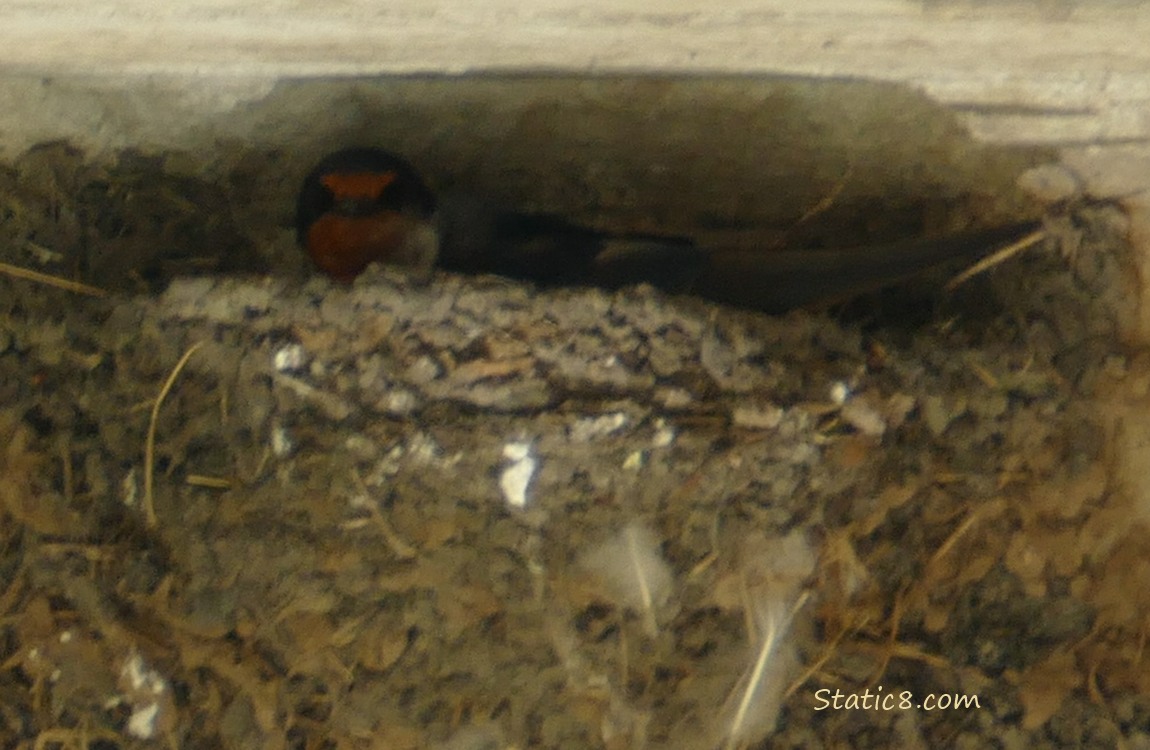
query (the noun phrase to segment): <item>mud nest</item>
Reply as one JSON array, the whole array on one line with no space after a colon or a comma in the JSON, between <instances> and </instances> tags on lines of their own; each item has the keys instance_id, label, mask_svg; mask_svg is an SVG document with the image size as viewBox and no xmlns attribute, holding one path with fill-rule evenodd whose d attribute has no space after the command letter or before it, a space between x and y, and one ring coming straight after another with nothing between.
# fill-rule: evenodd
<instances>
[{"instance_id":1,"label":"mud nest","mask_svg":"<svg viewBox=\"0 0 1150 750\"><path fill-rule=\"evenodd\" d=\"M918 326L891 327L804 312L773 319L644 289L540 291L494 278L438 277L425 286L379 270L342 289L314 279L225 274L262 268L257 244L211 207L219 192L172 171L171 161L132 156L110 171L77 159L67 175L21 163L6 173L4 261L164 292L93 299L18 279L0 278L0 584L0 740L4 747L469 748L942 746L1106 747L1148 741L1150 704L1143 650L1150 604L1150 569L1141 552L1145 523L1131 462L1144 431L1122 415L1150 390L1150 358L1117 344L1121 216L1099 207L1060 221L1057 242L994 272ZM913 708L849 710L868 695L909 695ZM129 267L109 268L95 258L133 252Z\"/></svg>"}]
</instances>

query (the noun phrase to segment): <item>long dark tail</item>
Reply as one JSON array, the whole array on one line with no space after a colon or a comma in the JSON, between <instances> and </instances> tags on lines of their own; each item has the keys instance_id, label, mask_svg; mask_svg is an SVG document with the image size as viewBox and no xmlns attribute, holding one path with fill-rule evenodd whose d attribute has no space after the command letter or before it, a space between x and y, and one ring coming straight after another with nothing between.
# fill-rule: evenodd
<instances>
[{"instance_id":1,"label":"long dark tail","mask_svg":"<svg viewBox=\"0 0 1150 750\"><path fill-rule=\"evenodd\" d=\"M440 266L448 270L469 273L494 273L546 285L591 285L612 288L645 281L673 293L689 293L720 303L771 312L782 312L804 306L841 301L903 281L928 269L961 259L970 262L1039 228L1039 222L1024 222L929 239L915 239L891 244L827 250L729 250L701 248L684 239L669 237L612 237L553 216L494 211L472 197L449 196L442 199L437 219L440 236Z\"/></svg>"},{"instance_id":2,"label":"long dark tail","mask_svg":"<svg viewBox=\"0 0 1150 750\"><path fill-rule=\"evenodd\" d=\"M841 301L890 286L929 269L961 259L971 262L1040 228L1040 222L1031 221L929 239L916 239L889 244L842 249L767 251L739 250L709 252L708 262L688 291L713 301L770 312L781 312L805 306Z\"/></svg>"}]
</instances>

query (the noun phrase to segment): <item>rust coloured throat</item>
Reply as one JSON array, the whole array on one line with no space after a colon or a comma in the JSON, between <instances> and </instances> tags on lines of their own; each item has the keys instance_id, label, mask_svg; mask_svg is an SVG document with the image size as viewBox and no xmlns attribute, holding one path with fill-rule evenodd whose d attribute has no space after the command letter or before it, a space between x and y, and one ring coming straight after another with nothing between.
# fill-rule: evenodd
<instances>
[{"instance_id":1,"label":"rust coloured throat","mask_svg":"<svg viewBox=\"0 0 1150 750\"><path fill-rule=\"evenodd\" d=\"M324 175L321 179L321 183L333 194L337 206L345 202L378 202L387 188L398 178L395 172L335 172Z\"/></svg>"}]
</instances>

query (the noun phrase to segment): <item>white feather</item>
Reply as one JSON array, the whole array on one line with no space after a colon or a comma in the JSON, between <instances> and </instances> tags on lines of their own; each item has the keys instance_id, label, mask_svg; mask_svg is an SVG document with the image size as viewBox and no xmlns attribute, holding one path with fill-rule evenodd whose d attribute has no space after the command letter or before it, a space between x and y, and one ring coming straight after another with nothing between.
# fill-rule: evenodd
<instances>
[{"instance_id":1,"label":"white feather","mask_svg":"<svg viewBox=\"0 0 1150 750\"><path fill-rule=\"evenodd\" d=\"M658 614L666 605L670 597L673 583L671 568L661 555L658 540L653 533L634 521L625 526L620 532L589 552L582 560L582 565L603 584L609 597L619 605L641 615L648 635L654 636L658 629Z\"/></svg>"},{"instance_id":2,"label":"white feather","mask_svg":"<svg viewBox=\"0 0 1150 750\"><path fill-rule=\"evenodd\" d=\"M751 538L744 546L744 561L742 567L744 606L747 612L753 647L753 658L728 700L727 718L720 730L720 745L728 750L756 742L774 730L789 678L798 663L797 652L788 635L794 616L805 604L809 593L800 593L804 580L812 574L816 562L814 554L803 534L794 534L775 539Z\"/></svg>"},{"instance_id":3,"label":"white feather","mask_svg":"<svg viewBox=\"0 0 1150 750\"><path fill-rule=\"evenodd\" d=\"M765 599L757 602L754 618L760 632L760 638L753 661L741 682L742 691L736 691L737 699L723 733L724 737L723 747L730 750L741 745L753 743L769 734L775 727L789 676L798 660L793 646L786 638L793 615L806 601L805 593L793 607L787 606L787 602L777 599Z\"/></svg>"}]
</instances>

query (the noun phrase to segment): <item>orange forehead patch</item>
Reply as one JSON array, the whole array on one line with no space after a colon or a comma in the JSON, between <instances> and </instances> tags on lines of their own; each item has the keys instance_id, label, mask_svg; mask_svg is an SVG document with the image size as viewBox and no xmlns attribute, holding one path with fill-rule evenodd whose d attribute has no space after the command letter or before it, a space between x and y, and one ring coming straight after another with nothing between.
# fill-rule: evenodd
<instances>
[{"instance_id":1,"label":"orange forehead patch","mask_svg":"<svg viewBox=\"0 0 1150 750\"><path fill-rule=\"evenodd\" d=\"M321 177L321 183L338 199L375 200L379 198L383 192L397 177L396 172L338 172L326 174Z\"/></svg>"}]
</instances>

